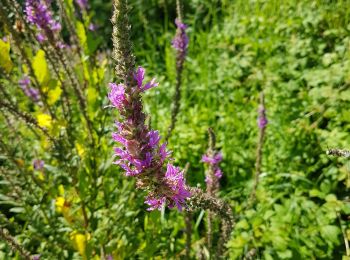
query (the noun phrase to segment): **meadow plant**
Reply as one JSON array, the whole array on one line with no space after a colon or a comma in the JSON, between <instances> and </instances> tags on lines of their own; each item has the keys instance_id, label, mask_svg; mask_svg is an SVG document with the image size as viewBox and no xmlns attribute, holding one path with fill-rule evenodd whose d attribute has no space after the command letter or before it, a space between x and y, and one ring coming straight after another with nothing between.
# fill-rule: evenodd
<instances>
[{"instance_id":1,"label":"meadow plant","mask_svg":"<svg viewBox=\"0 0 350 260\"><path fill-rule=\"evenodd\" d=\"M184 207L188 210L199 208L208 209L224 218L223 245L227 240L233 224L233 218L230 207L222 201L214 197L204 193L199 188L191 188L186 185L183 173L179 168L168 162L165 168L165 163L169 158L170 153L166 150L166 143L159 145L160 137L157 131L149 130L145 122L146 116L142 110L142 106L141 93L148 89L157 86L154 79L147 83L143 84L145 70L141 67L135 70L134 65L135 63L131 48L130 35L130 27L127 16L127 5L125 0L114 0L114 13L112 18L113 30L114 58L116 62L116 74L125 82L120 84L111 83L110 86L109 98L113 106L118 109L122 117L122 122L116 122L118 132L112 135L113 139L122 145L122 148L115 148L115 153L121 159L116 161L126 172L126 176L134 176L137 180L136 184L138 188L146 190L148 193L145 203L149 205L149 210L160 209L166 205L172 208L176 206L181 211Z\"/></svg>"},{"instance_id":2,"label":"meadow plant","mask_svg":"<svg viewBox=\"0 0 350 260\"><path fill-rule=\"evenodd\" d=\"M265 132L268 121L266 116L265 101L263 92L261 92L260 95L259 100L258 115L257 124L259 131L257 146L256 155L255 171L255 175L252 192L251 192L250 196L249 203L253 203L255 199L256 195L256 190L258 186L259 182L259 178L261 173L261 169L263 153L263 148L265 136Z\"/></svg>"},{"instance_id":3,"label":"meadow plant","mask_svg":"<svg viewBox=\"0 0 350 260\"><path fill-rule=\"evenodd\" d=\"M177 28L175 36L172 42L172 46L176 52L176 79L175 92L172 101L171 121L165 140L168 141L175 127L177 119L178 114L180 110L181 100L181 94L182 76L184 65L185 60L189 43L189 39L187 33L186 34L187 25L183 23L183 11L182 0L176 0L177 8L177 17L175 23Z\"/></svg>"},{"instance_id":4,"label":"meadow plant","mask_svg":"<svg viewBox=\"0 0 350 260\"><path fill-rule=\"evenodd\" d=\"M208 165L208 169L207 169L205 178L206 186L206 192L211 196L216 196L219 189L219 181L222 176L222 172L219 165L223 158L221 152L217 151L215 145L216 147L216 137L212 129L210 128L208 129L209 137L209 146L207 152L202 157L202 162ZM209 252L213 252L213 213L208 209L207 220L207 243ZM219 256L222 252L222 245L219 243L217 251Z\"/></svg>"}]
</instances>

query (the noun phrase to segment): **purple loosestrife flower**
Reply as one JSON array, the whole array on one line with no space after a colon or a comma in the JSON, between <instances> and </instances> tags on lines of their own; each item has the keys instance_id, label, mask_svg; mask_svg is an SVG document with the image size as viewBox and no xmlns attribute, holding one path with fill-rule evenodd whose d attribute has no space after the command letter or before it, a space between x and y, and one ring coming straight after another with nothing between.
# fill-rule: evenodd
<instances>
[{"instance_id":1,"label":"purple loosestrife flower","mask_svg":"<svg viewBox=\"0 0 350 260\"><path fill-rule=\"evenodd\" d=\"M113 260L113 256L110 254L106 256L106 260Z\"/></svg>"},{"instance_id":2,"label":"purple loosestrife flower","mask_svg":"<svg viewBox=\"0 0 350 260\"><path fill-rule=\"evenodd\" d=\"M35 159L33 162L33 166L35 170L39 170L37 171L43 170L44 166L44 161L39 159Z\"/></svg>"},{"instance_id":3,"label":"purple loosestrife flower","mask_svg":"<svg viewBox=\"0 0 350 260\"><path fill-rule=\"evenodd\" d=\"M178 19L177 20L176 18L175 23L177 27L177 31L172 43L173 48L177 50L177 56L178 54L177 61L177 62L182 64L184 61L186 55L189 42L189 39L186 33L187 26Z\"/></svg>"},{"instance_id":4,"label":"purple loosestrife flower","mask_svg":"<svg viewBox=\"0 0 350 260\"><path fill-rule=\"evenodd\" d=\"M98 28L98 26L96 24L90 23L88 27L88 31L89 30L93 32L97 30Z\"/></svg>"},{"instance_id":5,"label":"purple loosestrife flower","mask_svg":"<svg viewBox=\"0 0 350 260\"><path fill-rule=\"evenodd\" d=\"M24 94L30 98L35 102L38 102L40 98L40 94L38 90L30 87L30 79L28 76L24 76L18 83L19 83L20 87L24 93Z\"/></svg>"},{"instance_id":6,"label":"purple loosestrife flower","mask_svg":"<svg viewBox=\"0 0 350 260\"><path fill-rule=\"evenodd\" d=\"M258 126L260 129L265 128L268 123L268 121L266 117L266 111L264 105L260 105L258 111Z\"/></svg>"},{"instance_id":7,"label":"purple loosestrife flower","mask_svg":"<svg viewBox=\"0 0 350 260\"><path fill-rule=\"evenodd\" d=\"M160 209L167 204L170 208L177 207L180 211L185 205L186 199L191 196L186 185L183 173L180 169L168 163L165 170L165 162L170 159L170 153L166 148L166 143L160 144L160 136L157 130L149 130L145 123L145 115L142 111L141 94L147 90L159 85L154 78L149 82L144 84L145 70L140 66L134 75L134 81L128 86L121 84L109 83L110 90L108 97L113 106L119 111L123 119L121 122L116 122L117 132L112 134L112 139L122 146L114 148L115 156L119 158L113 163L118 165L125 170L126 176L134 176L137 180L137 187L148 191L145 203L149 206L148 210Z\"/></svg>"},{"instance_id":8,"label":"purple loosestrife flower","mask_svg":"<svg viewBox=\"0 0 350 260\"><path fill-rule=\"evenodd\" d=\"M219 183L219 179L221 179L223 174L218 164L222 161L223 157L221 153L221 152L214 153L216 152L212 151L202 156L202 162L203 162L209 165L209 170L206 175L205 181L207 185L208 190L217 190L218 188Z\"/></svg>"},{"instance_id":9,"label":"purple loosestrife flower","mask_svg":"<svg viewBox=\"0 0 350 260\"><path fill-rule=\"evenodd\" d=\"M28 22L36 27L38 31L37 38L38 42L43 42L49 39L53 41L56 37L56 36L61 30L61 24L54 19L52 13L50 9L50 0L26 0L25 6L25 10L26 16Z\"/></svg>"},{"instance_id":10,"label":"purple loosestrife flower","mask_svg":"<svg viewBox=\"0 0 350 260\"><path fill-rule=\"evenodd\" d=\"M186 53L188 47L189 39L186 33L187 26L178 19L177 20L176 18L175 23L177 27L177 31L175 37L172 42L172 45L177 51Z\"/></svg>"},{"instance_id":11,"label":"purple loosestrife flower","mask_svg":"<svg viewBox=\"0 0 350 260\"><path fill-rule=\"evenodd\" d=\"M76 3L82 11L87 9L88 5L88 0L75 0Z\"/></svg>"}]
</instances>

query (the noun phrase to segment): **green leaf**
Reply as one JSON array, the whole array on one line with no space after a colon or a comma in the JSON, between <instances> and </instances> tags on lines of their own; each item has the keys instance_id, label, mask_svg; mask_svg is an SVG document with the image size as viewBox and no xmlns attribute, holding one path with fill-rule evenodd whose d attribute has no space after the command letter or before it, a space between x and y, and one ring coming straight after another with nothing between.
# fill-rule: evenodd
<instances>
[{"instance_id":1,"label":"green leaf","mask_svg":"<svg viewBox=\"0 0 350 260\"><path fill-rule=\"evenodd\" d=\"M85 52L86 54L88 50L87 45L87 38L85 29L83 23L82 23L78 21L76 24L76 28L77 34L80 44L83 48Z\"/></svg>"},{"instance_id":2,"label":"green leaf","mask_svg":"<svg viewBox=\"0 0 350 260\"><path fill-rule=\"evenodd\" d=\"M340 232L339 228L336 226L328 225L324 225L326 226L322 226L320 232L321 232L321 236L327 241L338 244L339 242L338 236Z\"/></svg>"},{"instance_id":3,"label":"green leaf","mask_svg":"<svg viewBox=\"0 0 350 260\"><path fill-rule=\"evenodd\" d=\"M98 47L102 40L101 37L97 37L91 33L88 33L87 36L87 40L88 54L91 54L95 52L95 51Z\"/></svg>"},{"instance_id":4,"label":"green leaf","mask_svg":"<svg viewBox=\"0 0 350 260\"><path fill-rule=\"evenodd\" d=\"M13 67L13 64L11 60L10 53L10 44L5 42L0 39L0 67L1 67L8 73L10 73Z\"/></svg>"},{"instance_id":5,"label":"green leaf","mask_svg":"<svg viewBox=\"0 0 350 260\"><path fill-rule=\"evenodd\" d=\"M10 212L17 213L24 213L25 211L26 210L22 207L13 207L15 208L12 208L11 207Z\"/></svg>"},{"instance_id":6,"label":"green leaf","mask_svg":"<svg viewBox=\"0 0 350 260\"><path fill-rule=\"evenodd\" d=\"M37 78L41 86L47 84L50 78L49 69L48 70L48 65L45 58L45 53L43 50L39 50L33 59L33 63L32 64L34 71L35 75Z\"/></svg>"}]
</instances>

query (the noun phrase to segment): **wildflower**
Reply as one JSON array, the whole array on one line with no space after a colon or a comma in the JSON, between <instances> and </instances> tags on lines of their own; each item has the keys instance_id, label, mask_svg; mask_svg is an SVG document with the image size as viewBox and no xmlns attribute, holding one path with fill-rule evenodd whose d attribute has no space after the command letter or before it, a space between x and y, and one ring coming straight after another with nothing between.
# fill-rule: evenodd
<instances>
[{"instance_id":1,"label":"wildflower","mask_svg":"<svg viewBox=\"0 0 350 260\"><path fill-rule=\"evenodd\" d=\"M219 152L213 155L214 156L203 155L202 158L202 162L208 163L214 165L215 165L221 162L223 158L221 153Z\"/></svg>"},{"instance_id":2,"label":"wildflower","mask_svg":"<svg viewBox=\"0 0 350 260\"><path fill-rule=\"evenodd\" d=\"M208 154L202 156L202 162L209 164L210 169L207 174L205 180L208 186L209 185L217 186L218 185L218 181L222 176L222 172L220 168L219 169L219 164L222 160L223 158L221 152L218 152L210 155Z\"/></svg>"},{"instance_id":3,"label":"wildflower","mask_svg":"<svg viewBox=\"0 0 350 260\"><path fill-rule=\"evenodd\" d=\"M259 107L258 112L259 116L258 117L258 127L261 129L265 128L268 123L268 121L266 117L266 113L264 105L261 104Z\"/></svg>"},{"instance_id":4,"label":"wildflower","mask_svg":"<svg viewBox=\"0 0 350 260\"><path fill-rule=\"evenodd\" d=\"M178 19L177 20L176 18L175 23L177 27L177 32L174 39L173 38L172 44L173 48L174 48L180 53L183 55L183 59L186 54L187 49L188 47L189 39L186 33L187 26Z\"/></svg>"},{"instance_id":5,"label":"wildflower","mask_svg":"<svg viewBox=\"0 0 350 260\"><path fill-rule=\"evenodd\" d=\"M158 86L155 78L144 84L145 69L139 66L137 70L134 74L134 86L129 86L112 83L109 84L110 90L108 97L113 107L117 108L124 120L121 122L116 122L117 132L112 133L112 139L122 147L113 148L115 155L118 159L114 163L118 165L125 170L125 175L137 178L138 187L146 189L150 192L146 198L145 203L149 206L148 210L160 209L167 204L170 208L177 207L180 211L185 205L185 200L191 195L188 190L182 171L168 162L165 170L165 162L169 158L171 153L166 149L166 143L160 144L161 138L158 131L154 130L149 130L145 123L145 116L142 111L142 106L140 98L140 94L151 88Z\"/></svg>"},{"instance_id":6,"label":"wildflower","mask_svg":"<svg viewBox=\"0 0 350 260\"><path fill-rule=\"evenodd\" d=\"M76 4L78 5L81 10L86 10L88 6L88 1L86 0L75 0Z\"/></svg>"},{"instance_id":7,"label":"wildflower","mask_svg":"<svg viewBox=\"0 0 350 260\"><path fill-rule=\"evenodd\" d=\"M38 31L37 38L38 42L43 42L47 40L55 40L56 36L61 30L61 24L53 18L52 13L50 9L50 1L44 0L26 0L25 6L25 10L26 16L28 22L36 27Z\"/></svg>"},{"instance_id":8,"label":"wildflower","mask_svg":"<svg viewBox=\"0 0 350 260\"><path fill-rule=\"evenodd\" d=\"M165 140L169 139L173 130L174 130L177 119L177 116L180 110L181 91L182 79L182 73L183 69L189 41L186 31L187 26L183 22L182 24L181 18L176 18L175 22L177 29L174 39L172 41L172 45L176 52L176 81L175 90L173 98L173 105L171 113L171 121ZM181 12L181 8L182 7L178 6L178 17L182 17Z\"/></svg>"},{"instance_id":9,"label":"wildflower","mask_svg":"<svg viewBox=\"0 0 350 260\"><path fill-rule=\"evenodd\" d=\"M40 94L38 90L30 87L30 79L28 76L24 76L18 83L19 83L20 87L24 93L24 94L30 98L35 102L38 102L40 98Z\"/></svg>"},{"instance_id":10,"label":"wildflower","mask_svg":"<svg viewBox=\"0 0 350 260\"><path fill-rule=\"evenodd\" d=\"M98 26L96 24L90 23L88 27L88 31L89 30L93 32L97 30L98 28Z\"/></svg>"},{"instance_id":11,"label":"wildflower","mask_svg":"<svg viewBox=\"0 0 350 260\"><path fill-rule=\"evenodd\" d=\"M35 159L33 162L33 166L35 170L39 170L37 171L43 170L44 166L44 161L39 159Z\"/></svg>"}]
</instances>

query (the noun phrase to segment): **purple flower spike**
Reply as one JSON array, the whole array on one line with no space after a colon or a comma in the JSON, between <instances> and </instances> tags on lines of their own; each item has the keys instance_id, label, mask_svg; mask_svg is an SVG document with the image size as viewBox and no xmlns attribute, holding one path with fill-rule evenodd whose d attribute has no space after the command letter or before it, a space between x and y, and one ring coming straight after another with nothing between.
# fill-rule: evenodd
<instances>
[{"instance_id":1,"label":"purple flower spike","mask_svg":"<svg viewBox=\"0 0 350 260\"><path fill-rule=\"evenodd\" d=\"M49 38L53 39L56 33L58 33L61 29L61 24L53 19L52 13L50 9L49 10L50 1L40 0L26 0L25 6L25 10L27 21L31 24L35 25L39 32L37 36L39 41L43 41Z\"/></svg>"},{"instance_id":2,"label":"purple flower spike","mask_svg":"<svg viewBox=\"0 0 350 260\"><path fill-rule=\"evenodd\" d=\"M202 162L203 162L209 165L209 169L206 174L205 181L207 185L207 190L210 194L211 193L219 189L219 179L221 179L223 175L223 174L218 164L222 161L223 157L221 152L216 152L212 150L210 151L209 149L208 153L202 156Z\"/></svg>"},{"instance_id":3,"label":"purple flower spike","mask_svg":"<svg viewBox=\"0 0 350 260\"><path fill-rule=\"evenodd\" d=\"M110 91L108 95L113 107L118 109L122 117L122 122L116 122L117 132L112 134L113 140L117 142L121 147L114 148L115 155L118 159L113 163L118 165L125 170L125 176L134 176L137 180L137 187L145 189L149 192L145 202L150 207L146 210L160 210L163 206L167 205L171 208L176 206L180 211L186 204L186 199L191 196L185 183L182 170L170 164L168 164L165 170L166 160L171 160L170 156L171 152L167 151L166 143L160 144L160 136L158 131L150 130L145 124L146 115L142 111L142 104L140 97L143 92L158 85L154 79L144 85L145 69L139 66L137 70L134 74L135 81L129 85L110 83Z\"/></svg>"},{"instance_id":4,"label":"purple flower spike","mask_svg":"<svg viewBox=\"0 0 350 260\"><path fill-rule=\"evenodd\" d=\"M265 128L268 123L268 121L266 117L266 111L264 106L262 105L260 105L258 111L259 116L258 117L258 127L261 129Z\"/></svg>"},{"instance_id":5,"label":"purple flower spike","mask_svg":"<svg viewBox=\"0 0 350 260\"><path fill-rule=\"evenodd\" d=\"M24 94L35 102L38 102L40 99L40 95L39 90L38 90L34 88L30 87L30 78L27 76L25 76L20 80L18 82Z\"/></svg>"},{"instance_id":6,"label":"purple flower spike","mask_svg":"<svg viewBox=\"0 0 350 260\"><path fill-rule=\"evenodd\" d=\"M181 22L179 21L181 20L177 19L176 18L175 23L177 27L177 32L174 39L173 38L172 44L173 48L175 48L178 52L179 56L183 59L185 58L189 42L189 39L186 33L187 26Z\"/></svg>"}]
</instances>

